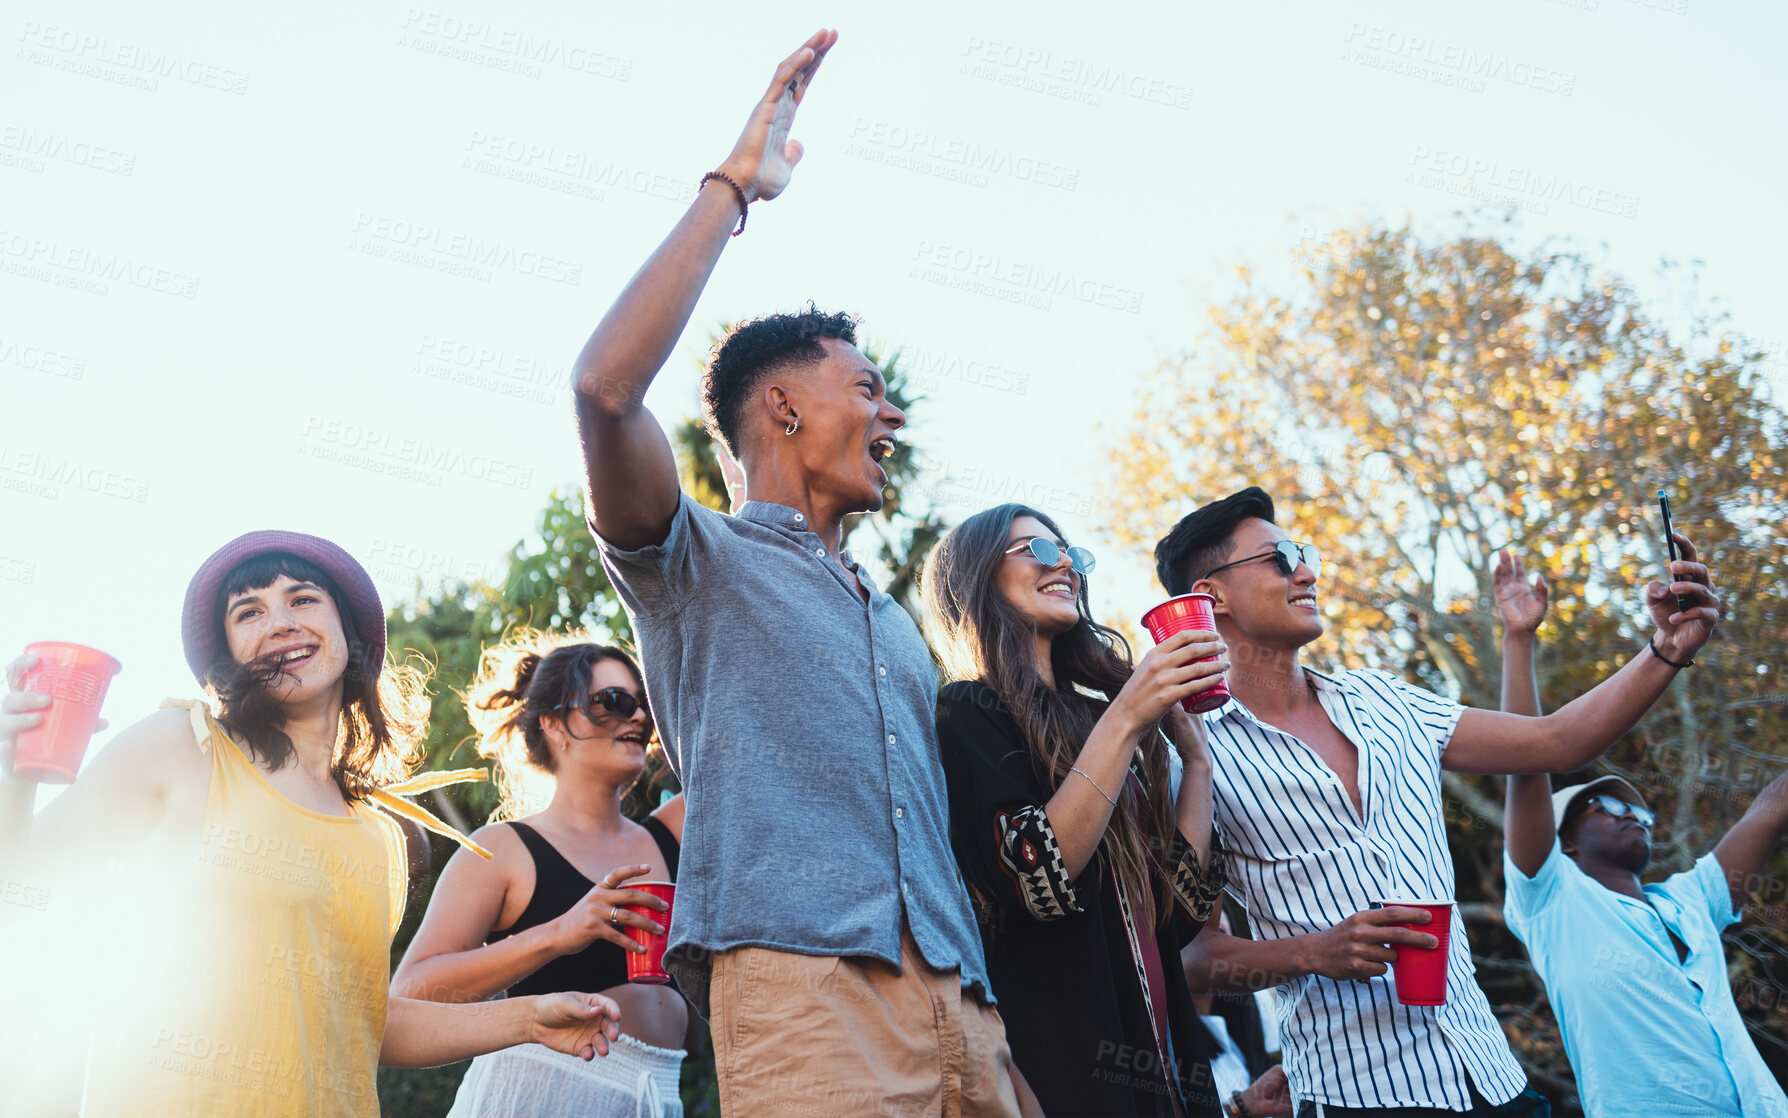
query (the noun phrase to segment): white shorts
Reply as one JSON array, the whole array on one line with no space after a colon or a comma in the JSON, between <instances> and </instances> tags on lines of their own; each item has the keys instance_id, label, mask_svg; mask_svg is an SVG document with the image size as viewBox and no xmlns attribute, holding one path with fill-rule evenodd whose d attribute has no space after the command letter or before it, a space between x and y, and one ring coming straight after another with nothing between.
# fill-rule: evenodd
<instances>
[{"instance_id":1,"label":"white shorts","mask_svg":"<svg viewBox=\"0 0 1788 1118\"><path fill-rule=\"evenodd\" d=\"M448 1118L683 1118L678 1073L686 1052L647 1045L624 1034L611 1044L609 1054L586 1061L530 1042L476 1058L461 1083Z\"/></svg>"}]
</instances>

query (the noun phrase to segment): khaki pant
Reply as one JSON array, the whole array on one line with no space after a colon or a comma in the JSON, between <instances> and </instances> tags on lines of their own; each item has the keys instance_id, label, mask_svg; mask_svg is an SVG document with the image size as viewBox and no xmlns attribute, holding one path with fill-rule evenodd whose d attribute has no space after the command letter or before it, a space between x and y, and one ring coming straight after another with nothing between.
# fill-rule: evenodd
<instances>
[{"instance_id":1,"label":"khaki pant","mask_svg":"<svg viewBox=\"0 0 1788 1118\"><path fill-rule=\"evenodd\" d=\"M726 1118L831 1118L872 1114L919 1118L1016 1118L1019 1110L1010 1076L1011 1061L1000 1016L962 988L958 971L939 971L926 964L904 926L900 970L874 959L800 955L760 948L739 948L715 955L710 982L710 1009L721 1109Z\"/></svg>"}]
</instances>

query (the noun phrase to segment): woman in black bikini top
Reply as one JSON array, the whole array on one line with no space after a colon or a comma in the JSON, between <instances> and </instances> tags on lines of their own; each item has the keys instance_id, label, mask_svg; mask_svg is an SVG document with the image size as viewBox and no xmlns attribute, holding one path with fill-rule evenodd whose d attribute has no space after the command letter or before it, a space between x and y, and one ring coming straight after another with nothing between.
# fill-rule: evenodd
<instances>
[{"instance_id":1,"label":"woman in black bikini top","mask_svg":"<svg viewBox=\"0 0 1788 1118\"><path fill-rule=\"evenodd\" d=\"M631 881L675 881L682 817L680 796L638 824L621 814L621 800L642 774L654 737L642 677L626 652L576 636L526 633L488 651L466 703L484 755L496 761L506 814L550 791L546 808L475 832L494 857L489 863L455 856L443 872L421 925L393 978L393 988L413 997L460 1002L541 990L585 989L604 992L620 1005L622 1035L600 1068L538 1060L516 1048L477 1060L462 1082L452 1116L527 1114L538 1117L645 1113L674 1118L682 1112L676 1087L689 1012L675 986L631 985L626 978L626 954L637 949L625 929L663 930L661 923L625 907L639 904L662 917L663 903L627 885Z\"/></svg>"},{"instance_id":2,"label":"woman in black bikini top","mask_svg":"<svg viewBox=\"0 0 1788 1118\"><path fill-rule=\"evenodd\" d=\"M527 904L513 924L489 936L492 943L556 921L597 887L535 828L518 820L505 824L519 836L535 866L535 885ZM507 988L508 996L566 990L605 990L628 983L626 951L607 939L596 939L578 953L558 956ZM639 823L651 836L668 871L663 880L675 880L680 845L677 837L661 819L649 815Z\"/></svg>"}]
</instances>

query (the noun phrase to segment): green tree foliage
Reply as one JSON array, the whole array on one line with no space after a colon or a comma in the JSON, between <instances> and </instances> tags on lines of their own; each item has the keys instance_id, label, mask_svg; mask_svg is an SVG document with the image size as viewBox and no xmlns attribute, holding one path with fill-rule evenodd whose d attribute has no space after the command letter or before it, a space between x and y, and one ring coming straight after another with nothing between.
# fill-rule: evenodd
<instances>
[{"instance_id":1,"label":"green tree foliage","mask_svg":"<svg viewBox=\"0 0 1788 1118\"><path fill-rule=\"evenodd\" d=\"M1322 547L1326 570L1319 586L1330 634L1315 657L1384 667L1471 705L1495 709L1500 691L1500 637L1490 583L1496 549L1511 545L1554 584L1552 612L1542 630L1541 691L1549 708L1567 702L1641 650L1649 625L1636 587L1666 570L1655 492L1670 492L1678 523L1712 567L1727 610L1719 635L1637 729L1608 755L1607 766L1643 787L1662 821L1652 877L1682 869L1711 846L1788 759L1788 687L1780 678L1788 639L1788 437L1763 380L1764 352L1705 309L1683 321L1651 311L1631 287L1573 248L1522 253L1466 226L1439 237L1377 223L1336 233L1304 264L1301 281L1285 292L1260 290L1244 270L1238 296L1211 311L1209 328L1187 357L1162 364L1114 460L1118 501L1109 526L1125 543L1150 548L1176 515L1251 483L1272 492L1287 530ZM1447 774L1449 834L1480 960L1480 975L1536 1081L1564 1098L1571 1085L1555 1027L1520 947L1500 925L1501 782ZM1765 1057L1788 1070L1788 996L1767 970L1788 981L1781 859L1760 887L1752 923L1729 937L1734 983Z\"/></svg>"}]
</instances>

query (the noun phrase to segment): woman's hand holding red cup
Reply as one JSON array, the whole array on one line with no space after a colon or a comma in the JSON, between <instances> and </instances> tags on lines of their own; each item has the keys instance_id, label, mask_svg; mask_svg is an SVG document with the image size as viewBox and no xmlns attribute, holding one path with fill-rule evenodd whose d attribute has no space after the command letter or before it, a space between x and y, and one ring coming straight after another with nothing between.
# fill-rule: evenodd
<instances>
[{"instance_id":1,"label":"woman's hand holding red cup","mask_svg":"<svg viewBox=\"0 0 1788 1118\"><path fill-rule=\"evenodd\" d=\"M638 907L668 913L668 905L646 892L619 887L621 883L651 872L650 865L638 864L614 869L570 909L551 923L561 955L580 952L598 939L605 939L632 953L642 953L647 949L628 935L625 929L631 927L662 936L667 929L645 913L630 910Z\"/></svg>"},{"instance_id":2,"label":"woman's hand holding red cup","mask_svg":"<svg viewBox=\"0 0 1788 1118\"><path fill-rule=\"evenodd\" d=\"M6 776L34 782L70 783L74 780L93 733L107 725L98 715L111 679L122 665L106 653L70 642L48 641L33 644L7 667L9 692L0 703L0 769Z\"/></svg>"},{"instance_id":3,"label":"woman's hand holding red cup","mask_svg":"<svg viewBox=\"0 0 1788 1118\"><path fill-rule=\"evenodd\" d=\"M1113 703L1113 709L1121 712L1138 732L1161 719L1169 710L1192 696L1216 686L1230 665L1225 656L1229 648L1212 630L1186 630L1169 636L1144 655Z\"/></svg>"},{"instance_id":4,"label":"woman's hand holding red cup","mask_svg":"<svg viewBox=\"0 0 1788 1118\"><path fill-rule=\"evenodd\" d=\"M25 652L8 663L5 670L8 691L0 702L0 777L14 778L13 766L17 740L20 734L40 727L53 700L49 695L21 690L26 674L40 665L38 656ZM107 728L108 722L101 717L93 728L95 732Z\"/></svg>"}]
</instances>

